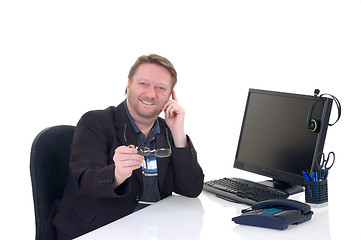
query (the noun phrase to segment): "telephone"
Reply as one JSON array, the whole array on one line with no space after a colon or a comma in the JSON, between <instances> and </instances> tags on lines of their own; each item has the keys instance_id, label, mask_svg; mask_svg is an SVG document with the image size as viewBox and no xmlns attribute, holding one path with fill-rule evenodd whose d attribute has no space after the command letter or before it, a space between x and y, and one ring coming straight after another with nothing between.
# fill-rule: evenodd
<instances>
[{"instance_id":1,"label":"telephone","mask_svg":"<svg viewBox=\"0 0 361 240\"><path fill-rule=\"evenodd\" d=\"M288 228L289 225L299 224L304 222L310 220L313 214L309 205L298 201L287 199L276 199L274 200L267 200L253 205L251 208L243 209L241 215L237 217L232 218L233 221L238 224L268 228L283 230Z\"/></svg>"}]
</instances>

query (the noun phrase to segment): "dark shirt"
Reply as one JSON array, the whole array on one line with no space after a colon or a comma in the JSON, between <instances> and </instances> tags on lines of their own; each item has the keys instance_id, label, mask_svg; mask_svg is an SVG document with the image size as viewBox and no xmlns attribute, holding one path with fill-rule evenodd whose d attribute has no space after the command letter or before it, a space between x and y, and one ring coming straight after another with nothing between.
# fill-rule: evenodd
<instances>
[{"instance_id":1,"label":"dark shirt","mask_svg":"<svg viewBox=\"0 0 361 240\"><path fill-rule=\"evenodd\" d=\"M159 191L158 179L157 160L155 156L144 157L142 166L143 182L143 192L136 210L138 210L160 200L161 199ZM143 146L147 147L151 150L154 150L156 145L155 143L156 135L160 134L159 122L158 119L155 121L147 139L137 126L134 121L130 114L128 109L127 104L124 104L127 115L131 124L133 130L137 137L138 142L138 146Z\"/></svg>"}]
</instances>

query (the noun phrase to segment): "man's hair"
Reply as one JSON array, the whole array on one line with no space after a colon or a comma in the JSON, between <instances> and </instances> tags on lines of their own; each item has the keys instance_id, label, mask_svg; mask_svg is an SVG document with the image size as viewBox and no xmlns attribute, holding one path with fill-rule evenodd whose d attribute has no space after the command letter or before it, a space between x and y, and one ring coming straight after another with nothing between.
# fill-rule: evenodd
<instances>
[{"instance_id":1,"label":"man's hair","mask_svg":"<svg viewBox=\"0 0 361 240\"><path fill-rule=\"evenodd\" d=\"M139 57L133 65L130 70L128 76L128 80L131 81L135 73L140 65L148 63L155 64L162 67L166 68L170 73L172 78L172 89L173 89L177 82L177 73L172 63L167 59L158 55L154 54L149 54L151 55L144 55Z\"/></svg>"}]
</instances>

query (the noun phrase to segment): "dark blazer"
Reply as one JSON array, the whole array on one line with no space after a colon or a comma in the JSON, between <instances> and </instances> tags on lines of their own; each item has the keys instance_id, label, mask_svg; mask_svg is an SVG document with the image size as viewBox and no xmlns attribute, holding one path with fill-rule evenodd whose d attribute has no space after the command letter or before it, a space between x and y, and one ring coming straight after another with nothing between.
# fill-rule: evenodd
<instances>
[{"instance_id":1,"label":"dark blazer","mask_svg":"<svg viewBox=\"0 0 361 240\"><path fill-rule=\"evenodd\" d=\"M114 166L113 157L115 149L119 146L129 144L137 145L137 140L126 114L124 102L116 107L110 107L104 110L91 111L83 115L76 128L71 150L70 165L71 172L62 199L55 204L52 215L52 223L46 233L47 236L54 235L57 230L73 239L74 238L107 224L134 212L142 193L142 174L141 169L134 170L132 176L115 190L113 186L114 178ZM197 155L192 143L187 136L189 147L183 148L175 148L170 130L168 129L169 137L173 154L168 158L158 159L158 177L161 199L171 196L172 192L190 197L197 197L202 190L204 177L203 172L197 161ZM167 126L164 119L159 118L160 132L156 139L156 148L168 147L165 133Z\"/></svg>"}]
</instances>

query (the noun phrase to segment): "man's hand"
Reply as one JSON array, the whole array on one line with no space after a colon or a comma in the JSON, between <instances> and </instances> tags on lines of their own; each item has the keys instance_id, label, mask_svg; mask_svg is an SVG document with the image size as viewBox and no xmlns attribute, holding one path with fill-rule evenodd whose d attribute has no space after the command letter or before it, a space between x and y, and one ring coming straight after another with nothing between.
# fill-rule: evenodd
<instances>
[{"instance_id":1,"label":"man's hand","mask_svg":"<svg viewBox=\"0 0 361 240\"><path fill-rule=\"evenodd\" d=\"M183 108L178 104L178 100L176 96L174 89L172 92L172 99L169 100L164 106L162 110L165 112L165 120L170 129L172 133L175 146L180 148L182 147L186 147L187 145L186 135L184 129L184 124L185 112Z\"/></svg>"},{"instance_id":2,"label":"man's hand","mask_svg":"<svg viewBox=\"0 0 361 240\"><path fill-rule=\"evenodd\" d=\"M129 145L131 146L121 146L115 149L115 154L114 152L113 160L115 164L115 169L114 174L115 176L114 187L118 187L121 184L128 178L132 175L133 170L137 169L141 167L143 162L143 156L137 154L137 150L136 150L134 145Z\"/></svg>"}]
</instances>

